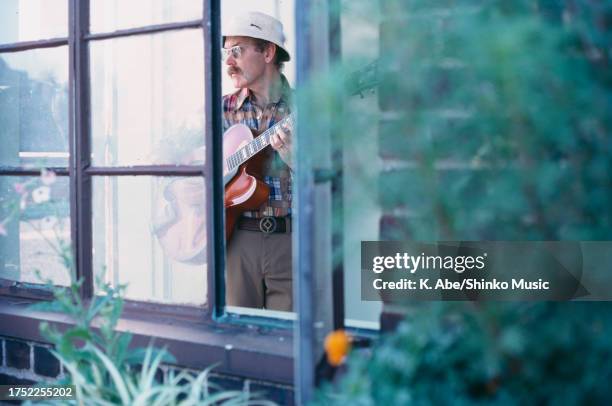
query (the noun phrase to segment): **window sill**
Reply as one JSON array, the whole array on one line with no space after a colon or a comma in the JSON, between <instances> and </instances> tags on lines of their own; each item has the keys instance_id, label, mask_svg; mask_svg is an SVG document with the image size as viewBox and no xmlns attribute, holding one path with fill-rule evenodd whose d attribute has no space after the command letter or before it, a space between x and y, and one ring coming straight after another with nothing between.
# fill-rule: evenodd
<instances>
[{"instance_id":1,"label":"window sill","mask_svg":"<svg viewBox=\"0 0 612 406\"><path fill-rule=\"evenodd\" d=\"M132 345L138 347L146 346L153 340L156 347L166 347L177 360L177 365L200 370L215 364L214 372L291 385L293 381L293 340L288 331L249 325L235 325L188 320L156 318L152 314L139 316L126 312L118 325L118 330L133 334ZM45 341L39 331L39 322L46 321L56 323L59 327L71 325L71 320L66 315L34 311L27 308L31 301L4 297L0 299L0 335L35 341Z\"/></svg>"}]
</instances>

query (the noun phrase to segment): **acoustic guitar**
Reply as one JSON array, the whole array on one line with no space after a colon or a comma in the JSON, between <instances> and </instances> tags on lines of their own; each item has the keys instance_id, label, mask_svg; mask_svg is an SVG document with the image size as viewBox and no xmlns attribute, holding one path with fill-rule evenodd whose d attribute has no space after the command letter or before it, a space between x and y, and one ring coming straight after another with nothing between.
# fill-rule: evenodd
<instances>
[{"instance_id":1,"label":"acoustic guitar","mask_svg":"<svg viewBox=\"0 0 612 406\"><path fill-rule=\"evenodd\" d=\"M227 242L230 238L237 220L245 210L257 210L269 198L269 188L263 180L262 172L265 161L273 151L269 148L271 137L278 127L286 124L292 126L294 122L294 116L290 114L259 135L244 124L237 124L229 128L223 135L223 177L225 189L224 204L226 211L225 229ZM153 224L153 231L167 257L178 262L193 264L202 264L206 262L206 216L204 190L204 179L195 177L175 179L162 186L163 198L157 200ZM204 148L200 147L194 151L188 159L189 164L202 164L205 155Z\"/></svg>"},{"instance_id":2,"label":"acoustic guitar","mask_svg":"<svg viewBox=\"0 0 612 406\"><path fill-rule=\"evenodd\" d=\"M224 206L226 211L225 225L226 241L229 241L237 220L245 211L256 210L269 199L269 188L263 180L263 168L265 162L273 151L265 148L270 145L271 138L278 128L285 125L293 126L295 117L291 113L259 135L243 124L235 124L225 132L223 138L223 176L225 188Z\"/></svg>"}]
</instances>

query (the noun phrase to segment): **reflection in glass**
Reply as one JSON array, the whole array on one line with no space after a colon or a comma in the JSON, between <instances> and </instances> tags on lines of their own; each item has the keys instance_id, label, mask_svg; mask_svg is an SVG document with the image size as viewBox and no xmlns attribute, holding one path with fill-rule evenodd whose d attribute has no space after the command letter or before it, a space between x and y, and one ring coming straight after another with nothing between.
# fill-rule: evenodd
<instances>
[{"instance_id":1,"label":"reflection in glass","mask_svg":"<svg viewBox=\"0 0 612 406\"><path fill-rule=\"evenodd\" d=\"M95 177L93 183L93 255L95 272L105 271L105 280L113 285L128 284L126 297L130 299L168 303L199 305L206 303L206 234L204 180L198 177L180 178L139 176L135 177Z\"/></svg>"},{"instance_id":2,"label":"reflection in glass","mask_svg":"<svg viewBox=\"0 0 612 406\"><path fill-rule=\"evenodd\" d=\"M0 150L0 166L67 166L68 158L68 47L53 48L0 54L0 139L2 143Z\"/></svg>"},{"instance_id":3,"label":"reflection in glass","mask_svg":"<svg viewBox=\"0 0 612 406\"><path fill-rule=\"evenodd\" d=\"M0 43L8 43L39 40L52 38L67 37L68 23L68 0L2 0L0 3Z\"/></svg>"},{"instance_id":4,"label":"reflection in glass","mask_svg":"<svg viewBox=\"0 0 612 406\"><path fill-rule=\"evenodd\" d=\"M70 282L71 253L70 240L69 185L68 178L56 176L50 173L42 177L0 177L0 279L32 283L45 283L48 279L57 285L67 286Z\"/></svg>"},{"instance_id":5,"label":"reflection in glass","mask_svg":"<svg viewBox=\"0 0 612 406\"><path fill-rule=\"evenodd\" d=\"M137 2L121 0L91 0L91 26L90 30L92 33L112 31L149 25L202 19L202 8L203 2L199 0L141 0Z\"/></svg>"},{"instance_id":6,"label":"reflection in glass","mask_svg":"<svg viewBox=\"0 0 612 406\"><path fill-rule=\"evenodd\" d=\"M160 34L91 42L92 118L92 143L93 161L95 166L170 164L202 164L203 154L192 155L193 148L204 146L203 126L204 120L204 83L203 40L201 30L196 29Z\"/></svg>"}]
</instances>

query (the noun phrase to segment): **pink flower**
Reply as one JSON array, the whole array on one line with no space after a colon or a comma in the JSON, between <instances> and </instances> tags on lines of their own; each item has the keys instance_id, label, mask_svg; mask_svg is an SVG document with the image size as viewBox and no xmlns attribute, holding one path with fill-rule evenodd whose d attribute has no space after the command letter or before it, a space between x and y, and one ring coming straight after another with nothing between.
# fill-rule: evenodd
<instances>
[{"instance_id":1,"label":"pink flower","mask_svg":"<svg viewBox=\"0 0 612 406\"><path fill-rule=\"evenodd\" d=\"M42 184L48 186L56 182L56 173L50 170L44 169L41 172L41 180Z\"/></svg>"},{"instance_id":2,"label":"pink flower","mask_svg":"<svg viewBox=\"0 0 612 406\"><path fill-rule=\"evenodd\" d=\"M26 193L27 191L26 185L23 183L16 183L12 186L14 186L14 190L19 194L22 195Z\"/></svg>"},{"instance_id":3,"label":"pink flower","mask_svg":"<svg viewBox=\"0 0 612 406\"><path fill-rule=\"evenodd\" d=\"M6 228L4 227L4 223L0 223L0 235L3 236L7 236L8 234Z\"/></svg>"}]
</instances>

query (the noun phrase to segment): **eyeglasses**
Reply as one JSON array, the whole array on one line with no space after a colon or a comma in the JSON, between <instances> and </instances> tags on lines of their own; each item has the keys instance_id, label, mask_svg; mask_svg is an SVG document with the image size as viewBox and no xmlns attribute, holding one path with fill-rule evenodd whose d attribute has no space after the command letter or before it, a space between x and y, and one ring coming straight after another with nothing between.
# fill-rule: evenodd
<instances>
[{"instance_id":1,"label":"eyeglasses","mask_svg":"<svg viewBox=\"0 0 612 406\"><path fill-rule=\"evenodd\" d=\"M222 59L224 62L228 59L230 55L235 59L239 59L242 55L244 50L243 46L237 45L230 48L222 48Z\"/></svg>"}]
</instances>

